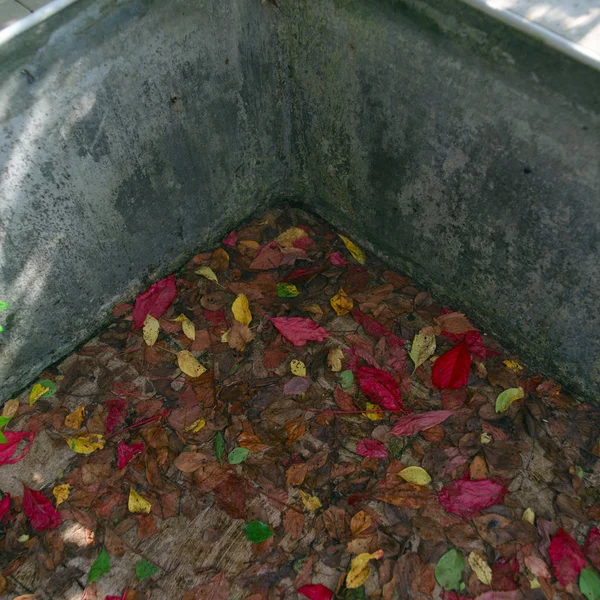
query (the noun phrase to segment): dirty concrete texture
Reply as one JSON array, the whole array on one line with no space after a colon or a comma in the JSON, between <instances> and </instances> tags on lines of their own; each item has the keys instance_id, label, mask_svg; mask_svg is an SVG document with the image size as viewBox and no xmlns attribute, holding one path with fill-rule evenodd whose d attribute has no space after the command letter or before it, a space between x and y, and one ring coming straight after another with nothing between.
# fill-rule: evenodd
<instances>
[{"instance_id":1,"label":"dirty concrete texture","mask_svg":"<svg viewBox=\"0 0 600 600\"><path fill-rule=\"evenodd\" d=\"M0 401L10 397L45 366L69 352L105 322L110 305L180 264L196 248L206 245L261 205L287 201L303 205L348 231L433 291L442 301L469 312L478 324L518 351L535 367L558 377L573 390L593 400L600 388L600 287L597 262L600 129L599 74L457 2L438 3L418 0L241 2L159 3L141 0L124 2L83 0L2 48L0 155L2 162L0 296L12 306L0 315L4 329L0 353Z\"/></svg>"}]
</instances>

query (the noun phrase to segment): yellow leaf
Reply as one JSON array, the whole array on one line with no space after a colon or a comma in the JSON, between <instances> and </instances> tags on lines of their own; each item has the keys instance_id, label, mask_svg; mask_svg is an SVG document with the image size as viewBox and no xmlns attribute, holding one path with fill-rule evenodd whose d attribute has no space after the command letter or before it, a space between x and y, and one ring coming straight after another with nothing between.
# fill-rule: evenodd
<instances>
[{"instance_id":1,"label":"yellow leaf","mask_svg":"<svg viewBox=\"0 0 600 600\"><path fill-rule=\"evenodd\" d=\"M218 284L218 279L215 273L212 268L204 266L205 267L201 267L195 271L195 273L204 277L209 280L214 282Z\"/></svg>"},{"instance_id":2,"label":"yellow leaf","mask_svg":"<svg viewBox=\"0 0 600 600\"><path fill-rule=\"evenodd\" d=\"M409 356L413 361L415 365L415 370L429 358L435 352L436 346L436 340L435 335L431 335L419 333L414 336Z\"/></svg>"},{"instance_id":3,"label":"yellow leaf","mask_svg":"<svg viewBox=\"0 0 600 600\"><path fill-rule=\"evenodd\" d=\"M332 307L338 316L342 316L348 314L353 308L353 302L352 298L348 297L342 288L340 288L337 294L330 298L330 303Z\"/></svg>"},{"instance_id":4,"label":"yellow leaf","mask_svg":"<svg viewBox=\"0 0 600 600\"><path fill-rule=\"evenodd\" d=\"M301 498L304 505L308 510L312 511L316 510L322 506L320 501L318 497L310 495L301 490L300 491Z\"/></svg>"},{"instance_id":5,"label":"yellow leaf","mask_svg":"<svg viewBox=\"0 0 600 600\"><path fill-rule=\"evenodd\" d=\"M518 373L523 370L523 366L518 363L518 362L511 360L504 360L503 362L506 367L507 367L511 370L516 373Z\"/></svg>"},{"instance_id":6,"label":"yellow leaf","mask_svg":"<svg viewBox=\"0 0 600 600\"><path fill-rule=\"evenodd\" d=\"M69 497L71 485L67 483L53 487L53 494L56 500L56 505L57 507Z\"/></svg>"},{"instance_id":7,"label":"yellow leaf","mask_svg":"<svg viewBox=\"0 0 600 600\"><path fill-rule=\"evenodd\" d=\"M347 249L359 264L363 265L366 261L366 256L363 251L359 248L350 240L344 236L340 234L338 235L345 245Z\"/></svg>"},{"instance_id":8,"label":"yellow leaf","mask_svg":"<svg viewBox=\"0 0 600 600\"><path fill-rule=\"evenodd\" d=\"M90 454L99 449L104 449L105 441L101 434L91 434L80 436L65 439L70 448L76 453L85 455Z\"/></svg>"},{"instance_id":9,"label":"yellow leaf","mask_svg":"<svg viewBox=\"0 0 600 600\"><path fill-rule=\"evenodd\" d=\"M19 407L19 399L12 399L7 401L3 408L2 416L9 418L13 417L17 414Z\"/></svg>"},{"instance_id":10,"label":"yellow leaf","mask_svg":"<svg viewBox=\"0 0 600 600\"><path fill-rule=\"evenodd\" d=\"M384 414L379 406L370 402L366 402L367 411L371 411L376 408L378 412L366 412L362 414L372 421L383 420L384 418Z\"/></svg>"},{"instance_id":11,"label":"yellow leaf","mask_svg":"<svg viewBox=\"0 0 600 600\"><path fill-rule=\"evenodd\" d=\"M512 388L504 390L501 394L499 394L496 400L495 410L498 413L506 411L512 403L524 397L524 390L520 387L516 388Z\"/></svg>"},{"instance_id":12,"label":"yellow leaf","mask_svg":"<svg viewBox=\"0 0 600 600\"><path fill-rule=\"evenodd\" d=\"M309 236L303 229L295 227L291 227L278 236L276 240L279 245L283 247L293 247L293 243L297 240Z\"/></svg>"},{"instance_id":13,"label":"yellow leaf","mask_svg":"<svg viewBox=\"0 0 600 600\"><path fill-rule=\"evenodd\" d=\"M150 314L147 314L144 322L143 331L143 338L147 346L153 346L157 341L160 329L160 325L158 320Z\"/></svg>"},{"instance_id":14,"label":"yellow leaf","mask_svg":"<svg viewBox=\"0 0 600 600\"><path fill-rule=\"evenodd\" d=\"M133 488L130 488L130 492L128 500L128 508L130 512L135 513L144 513L149 514L151 510L151 503L138 494Z\"/></svg>"},{"instance_id":15,"label":"yellow leaf","mask_svg":"<svg viewBox=\"0 0 600 600\"><path fill-rule=\"evenodd\" d=\"M483 432L480 437L480 441L482 444L486 444L491 442L493 438L492 438L491 434L487 433L488 432Z\"/></svg>"},{"instance_id":16,"label":"yellow leaf","mask_svg":"<svg viewBox=\"0 0 600 600\"><path fill-rule=\"evenodd\" d=\"M207 370L204 366L198 362L191 352L184 350L177 353L178 365L181 370L188 376L193 378L200 377Z\"/></svg>"},{"instance_id":17,"label":"yellow leaf","mask_svg":"<svg viewBox=\"0 0 600 600\"><path fill-rule=\"evenodd\" d=\"M190 425L183 430L187 432L190 431L193 433L197 433L198 432L205 427L206 423L206 422L203 418L199 418Z\"/></svg>"},{"instance_id":18,"label":"yellow leaf","mask_svg":"<svg viewBox=\"0 0 600 600\"><path fill-rule=\"evenodd\" d=\"M532 525L535 525L535 513L531 508L527 508L524 512L522 518L522 520L526 521Z\"/></svg>"},{"instance_id":19,"label":"yellow leaf","mask_svg":"<svg viewBox=\"0 0 600 600\"><path fill-rule=\"evenodd\" d=\"M535 576L531 574L527 574L528 579L530 584L530 588L533 589L538 589L542 586L541 585L538 578Z\"/></svg>"},{"instance_id":20,"label":"yellow leaf","mask_svg":"<svg viewBox=\"0 0 600 600\"><path fill-rule=\"evenodd\" d=\"M65 426L71 429L78 429L80 428L84 418L84 413L85 409L83 405L76 409L66 416L64 423Z\"/></svg>"},{"instance_id":21,"label":"yellow leaf","mask_svg":"<svg viewBox=\"0 0 600 600\"><path fill-rule=\"evenodd\" d=\"M384 554L384 551L380 549L373 553L362 553L352 559L350 570L346 578L346 587L349 589L354 589L362 586L367 579L370 573L368 564L371 559L378 560L382 558Z\"/></svg>"},{"instance_id":22,"label":"yellow leaf","mask_svg":"<svg viewBox=\"0 0 600 600\"><path fill-rule=\"evenodd\" d=\"M343 352L341 348L331 348L328 353L328 357L327 361L330 368L333 372L340 372L342 369L342 363L344 356Z\"/></svg>"},{"instance_id":23,"label":"yellow leaf","mask_svg":"<svg viewBox=\"0 0 600 600\"><path fill-rule=\"evenodd\" d=\"M486 585L491 585L492 581L492 571L485 558L480 554L474 550L470 552L468 559L468 563L471 568L479 580Z\"/></svg>"},{"instance_id":24,"label":"yellow leaf","mask_svg":"<svg viewBox=\"0 0 600 600\"><path fill-rule=\"evenodd\" d=\"M173 319L173 322L182 322L182 328L183 332L188 339L195 340L196 330L195 332L195 327L192 321L184 314L180 314L177 318Z\"/></svg>"},{"instance_id":25,"label":"yellow leaf","mask_svg":"<svg viewBox=\"0 0 600 600\"><path fill-rule=\"evenodd\" d=\"M306 367L304 363L299 360L295 359L290 362L290 368L293 375L302 377L306 376Z\"/></svg>"},{"instance_id":26,"label":"yellow leaf","mask_svg":"<svg viewBox=\"0 0 600 600\"><path fill-rule=\"evenodd\" d=\"M29 405L33 405L39 398L49 391L49 388L44 386L40 383L36 383L32 388L30 392L29 399Z\"/></svg>"},{"instance_id":27,"label":"yellow leaf","mask_svg":"<svg viewBox=\"0 0 600 600\"><path fill-rule=\"evenodd\" d=\"M423 468L416 466L411 466L404 469L397 474L407 482L423 486L430 484L432 480L429 474Z\"/></svg>"},{"instance_id":28,"label":"yellow leaf","mask_svg":"<svg viewBox=\"0 0 600 600\"><path fill-rule=\"evenodd\" d=\"M248 298L243 294L239 294L236 298L232 305L232 311L235 319L242 324L247 326L251 323L252 317L249 307Z\"/></svg>"},{"instance_id":29,"label":"yellow leaf","mask_svg":"<svg viewBox=\"0 0 600 600\"><path fill-rule=\"evenodd\" d=\"M322 309L321 308L318 304L310 304L302 307L302 310L309 313L313 315L316 320L320 319L323 315L324 314Z\"/></svg>"}]
</instances>

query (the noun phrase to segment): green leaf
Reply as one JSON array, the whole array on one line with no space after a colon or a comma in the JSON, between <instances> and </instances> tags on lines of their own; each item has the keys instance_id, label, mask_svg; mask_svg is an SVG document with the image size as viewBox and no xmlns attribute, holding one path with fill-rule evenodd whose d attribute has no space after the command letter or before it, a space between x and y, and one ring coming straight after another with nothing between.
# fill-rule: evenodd
<instances>
[{"instance_id":1,"label":"green leaf","mask_svg":"<svg viewBox=\"0 0 600 600\"><path fill-rule=\"evenodd\" d=\"M339 373L339 383L341 388L345 390L352 386L354 382L354 376L352 370L345 370Z\"/></svg>"},{"instance_id":2,"label":"green leaf","mask_svg":"<svg viewBox=\"0 0 600 600\"><path fill-rule=\"evenodd\" d=\"M143 580L153 575L158 572L158 568L155 565L143 559L136 563L136 574L139 579Z\"/></svg>"},{"instance_id":3,"label":"green leaf","mask_svg":"<svg viewBox=\"0 0 600 600\"><path fill-rule=\"evenodd\" d=\"M446 590L454 590L459 589L465 564L463 556L456 549L451 549L440 558L435 568L435 578L442 588Z\"/></svg>"},{"instance_id":4,"label":"green leaf","mask_svg":"<svg viewBox=\"0 0 600 600\"><path fill-rule=\"evenodd\" d=\"M257 520L255 520L246 524L243 529L244 534L249 541L255 543L259 543L268 539L274 535L272 530L268 524Z\"/></svg>"},{"instance_id":5,"label":"green leaf","mask_svg":"<svg viewBox=\"0 0 600 600\"><path fill-rule=\"evenodd\" d=\"M216 456L220 464L223 465L223 461L222 456L225 450L225 443L223 434L220 430L215 436L214 445Z\"/></svg>"},{"instance_id":6,"label":"green leaf","mask_svg":"<svg viewBox=\"0 0 600 600\"><path fill-rule=\"evenodd\" d=\"M3 332L4 330L3 326L1 324L0 326L0 332Z\"/></svg>"},{"instance_id":7,"label":"green leaf","mask_svg":"<svg viewBox=\"0 0 600 600\"><path fill-rule=\"evenodd\" d=\"M4 427L10 421L12 417L0 416L0 429Z\"/></svg>"},{"instance_id":8,"label":"green leaf","mask_svg":"<svg viewBox=\"0 0 600 600\"><path fill-rule=\"evenodd\" d=\"M110 558L105 548L103 548L94 562L92 566L88 575L88 583L91 583L97 580L104 574L110 572Z\"/></svg>"},{"instance_id":9,"label":"green leaf","mask_svg":"<svg viewBox=\"0 0 600 600\"><path fill-rule=\"evenodd\" d=\"M9 308L9 306L10 306L8 302L0 300L0 312L5 310Z\"/></svg>"},{"instance_id":10,"label":"green leaf","mask_svg":"<svg viewBox=\"0 0 600 600\"><path fill-rule=\"evenodd\" d=\"M495 409L497 413L506 411L513 402L524 397L524 390L520 387L518 388L511 388L506 390L499 395L496 400L496 404Z\"/></svg>"},{"instance_id":11,"label":"green leaf","mask_svg":"<svg viewBox=\"0 0 600 600\"><path fill-rule=\"evenodd\" d=\"M281 283L277 283L277 293L279 297L289 298L290 297L297 297L300 293L296 286L293 284L287 283L283 283L279 282Z\"/></svg>"},{"instance_id":12,"label":"green leaf","mask_svg":"<svg viewBox=\"0 0 600 600\"><path fill-rule=\"evenodd\" d=\"M579 587L582 594L589 600L600 600L600 578L596 572L589 568L584 568L581 572L579 578Z\"/></svg>"},{"instance_id":13,"label":"green leaf","mask_svg":"<svg viewBox=\"0 0 600 600\"><path fill-rule=\"evenodd\" d=\"M0 444L4 444L7 443L7 440L4 434L0 431Z\"/></svg>"},{"instance_id":14,"label":"green leaf","mask_svg":"<svg viewBox=\"0 0 600 600\"><path fill-rule=\"evenodd\" d=\"M55 395L56 391L56 386L54 382L48 379L42 379L44 380L39 380L37 383L41 384L43 387L48 388L48 391L44 393L41 397L42 398L51 397Z\"/></svg>"},{"instance_id":15,"label":"green leaf","mask_svg":"<svg viewBox=\"0 0 600 600\"><path fill-rule=\"evenodd\" d=\"M249 454L249 450L241 447L237 447L231 451L228 455L228 461L230 465L239 464L243 462L247 459Z\"/></svg>"}]
</instances>

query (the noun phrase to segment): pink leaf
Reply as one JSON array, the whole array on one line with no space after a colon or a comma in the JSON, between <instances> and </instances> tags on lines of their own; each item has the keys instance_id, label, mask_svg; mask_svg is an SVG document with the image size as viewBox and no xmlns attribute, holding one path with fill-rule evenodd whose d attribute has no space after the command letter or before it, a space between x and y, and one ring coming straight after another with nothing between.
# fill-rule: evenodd
<instances>
[{"instance_id":1,"label":"pink leaf","mask_svg":"<svg viewBox=\"0 0 600 600\"><path fill-rule=\"evenodd\" d=\"M158 319L162 316L172 303L177 295L175 275L171 275L155 283L145 292L137 296L133 311L134 328L137 329L143 326L147 313Z\"/></svg>"},{"instance_id":2,"label":"pink leaf","mask_svg":"<svg viewBox=\"0 0 600 600\"><path fill-rule=\"evenodd\" d=\"M510 591L489 591L479 595L473 600L516 600L523 597L521 590L512 590Z\"/></svg>"},{"instance_id":3,"label":"pink leaf","mask_svg":"<svg viewBox=\"0 0 600 600\"><path fill-rule=\"evenodd\" d=\"M6 443L0 444L0 465L13 464L20 461L28 454L34 439L34 432L25 432L3 431L6 438ZM27 445L18 456L14 457L19 443L26 438L29 440Z\"/></svg>"},{"instance_id":4,"label":"pink leaf","mask_svg":"<svg viewBox=\"0 0 600 600\"><path fill-rule=\"evenodd\" d=\"M325 267L320 266L316 266L303 269L297 269L292 272L281 281L288 282L297 282L306 280L311 278L321 273L325 270Z\"/></svg>"},{"instance_id":5,"label":"pink leaf","mask_svg":"<svg viewBox=\"0 0 600 600\"><path fill-rule=\"evenodd\" d=\"M1 522L3 518L7 515L10 509L11 496L7 493L4 497L0 503L0 522Z\"/></svg>"},{"instance_id":6,"label":"pink leaf","mask_svg":"<svg viewBox=\"0 0 600 600\"><path fill-rule=\"evenodd\" d=\"M315 243L313 239L307 236L308 237L301 238L294 241L293 244L294 248L298 248L304 250L305 250L311 246Z\"/></svg>"},{"instance_id":7,"label":"pink leaf","mask_svg":"<svg viewBox=\"0 0 600 600\"><path fill-rule=\"evenodd\" d=\"M61 524L62 519L60 514L52 504L41 492L31 489L24 485L23 504L23 509L33 528L38 531L42 531L56 528Z\"/></svg>"},{"instance_id":8,"label":"pink leaf","mask_svg":"<svg viewBox=\"0 0 600 600\"><path fill-rule=\"evenodd\" d=\"M123 593L122 596L107 596L106 595L105 600L125 600L127 599L127 595L128 589L126 588Z\"/></svg>"},{"instance_id":9,"label":"pink leaf","mask_svg":"<svg viewBox=\"0 0 600 600\"><path fill-rule=\"evenodd\" d=\"M373 367L359 367L357 374L358 382L362 393L372 402L387 410L399 410L403 409L403 404L399 387L394 378L388 373L380 369Z\"/></svg>"},{"instance_id":10,"label":"pink leaf","mask_svg":"<svg viewBox=\"0 0 600 600\"><path fill-rule=\"evenodd\" d=\"M122 399L115 399L106 401L109 411L105 423L107 434L110 434L119 425L124 422L127 404L127 401Z\"/></svg>"},{"instance_id":11,"label":"pink leaf","mask_svg":"<svg viewBox=\"0 0 600 600\"><path fill-rule=\"evenodd\" d=\"M237 243L238 238L238 234L234 231L231 231L222 241L223 244L231 247L235 247Z\"/></svg>"},{"instance_id":12,"label":"pink leaf","mask_svg":"<svg viewBox=\"0 0 600 600\"><path fill-rule=\"evenodd\" d=\"M552 539L548 550L555 576L562 585L566 586L577 578L577 577L586 564L585 558L581 548L573 538L561 528Z\"/></svg>"},{"instance_id":13,"label":"pink leaf","mask_svg":"<svg viewBox=\"0 0 600 600\"><path fill-rule=\"evenodd\" d=\"M117 451L117 467L119 470L124 468L136 455L144 451L144 444L140 442L136 444L130 445L126 444L123 440L118 444Z\"/></svg>"},{"instance_id":14,"label":"pink leaf","mask_svg":"<svg viewBox=\"0 0 600 600\"><path fill-rule=\"evenodd\" d=\"M209 323L214 327L215 327L222 323L226 323L224 314L222 310L213 311L205 309L204 312L204 316Z\"/></svg>"},{"instance_id":15,"label":"pink leaf","mask_svg":"<svg viewBox=\"0 0 600 600\"><path fill-rule=\"evenodd\" d=\"M463 479L452 482L446 486L439 492L438 497L439 501L447 512L459 515L464 517L469 516L479 511L490 507L503 501L504 495L509 492L501 485L493 481L484 479L472 481Z\"/></svg>"},{"instance_id":16,"label":"pink leaf","mask_svg":"<svg viewBox=\"0 0 600 600\"><path fill-rule=\"evenodd\" d=\"M551 575L547 565L541 558L532 555L524 557L524 561L525 565L532 574L537 577L541 577L547 579L551 577Z\"/></svg>"},{"instance_id":17,"label":"pink leaf","mask_svg":"<svg viewBox=\"0 0 600 600\"><path fill-rule=\"evenodd\" d=\"M600 570L600 530L596 527L592 527L588 533L584 546L584 553L596 569Z\"/></svg>"},{"instance_id":18,"label":"pink leaf","mask_svg":"<svg viewBox=\"0 0 600 600\"><path fill-rule=\"evenodd\" d=\"M332 600L334 593L332 590L321 584L314 584L312 585L307 585L302 587L297 590L298 593L306 597L310 600Z\"/></svg>"},{"instance_id":19,"label":"pink leaf","mask_svg":"<svg viewBox=\"0 0 600 600\"><path fill-rule=\"evenodd\" d=\"M361 456L371 458L385 458L388 456L388 452L384 444L374 439L365 438L359 441L356 447L356 452Z\"/></svg>"},{"instance_id":20,"label":"pink leaf","mask_svg":"<svg viewBox=\"0 0 600 600\"><path fill-rule=\"evenodd\" d=\"M283 393L287 395L298 395L304 393L310 386L313 380L309 377L294 377L285 384L283 389Z\"/></svg>"},{"instance_id":21,"label":"pink leaf","mask_svg":"<svg viewBox=\"0 0 600 600\"><path fill-rule=\"evenodd\" d=\"M431 411L423 413L415 414L402 417L395 423L391 433L400 436L411 436L428 429L443 422L455 412L448 410L440 410L438 411Z\"/></svg>"},{"instance_id":22,"label":"pink leaf","mask_svg":"<svg viewBox=\"0 0 600 600\"><path fill-rule=\"evenodd\" d=\"M471 357L465 343L460 343L449 351L438 358L433 365L432 374L433 383L436 388L443 389L457 389L466 385L471 367Z\"/></svg>"},{"instance_id":23,"label":"pink leaf","mask_svg":"<svg viewBox=\"0 0 600 600\"><path fill-rule=\"evenodd\" d=\"M295 317L276 317L270 319L274 326L281 334L286 339L296 346L303 346L309 341L316 341L320 342L326 339L329 335L329 333L309 318Z\"/></svg>"},{"instance_id":24,"label":"pink leaf","mask_svg":"<svg viewBox=\"0 0 600 600\"><path fill-rule=\"evenodd\" d=\"M336 251L336 252L331 253L328 258L329 261L332 265L337 266L345 266L349 264L348 262L343 256L340 252Z\"/></svg>"}]
</instances>

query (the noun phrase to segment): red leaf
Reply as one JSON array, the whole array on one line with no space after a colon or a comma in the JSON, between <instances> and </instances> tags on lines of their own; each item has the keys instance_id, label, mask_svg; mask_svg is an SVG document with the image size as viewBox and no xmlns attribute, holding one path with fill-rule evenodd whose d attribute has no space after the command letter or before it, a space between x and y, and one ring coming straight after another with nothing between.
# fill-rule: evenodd
<instances>
[{"instance_id":1,"label":"red leaf","mask_svg":"<svg viewBox=\"0 0 600 600\"><path fill-rule=\"evenodd\" d=\"M58 528L62 521L60 514L47 498L40 492L24 486L23 503L23 509L33 528L39 531Z\"/></svg>"},{"instance_id":2,"label":"red leaf","mask_svg":"<svg viewBox=\"0 0 600 600\"><path fill-rule=\"evenodd\" d=\"M117 451L117 467L119 470L123 468L138 454L144 451L144 444L140 442L136 444L130 445L126 444L123 440L118 444Z\"/></svg>"},{"instance_id":3,"label":"red leaf","mask_svg":"<svg viewBox=\"0 0 600 600\"><path fill-rule=\"evenodd\" d=\"M392 410L399 410L403 409L403 405L400 390L397 383L391 375L380 369L373 367L360 367L357 373L357 377L361 391L369 400L385 409Z\"/></svg>"},{"instance_id":4,"label":"red leaf","mask_svg":"<svg viewBox=\"0 0 600 600\"><path fill-rule=\"evenodd\" d=\"M356 452L361 456L371 458L385 458L388 456L388 452L384 444L374 439L365 438L359 441L356 448Z\"/></svg>"},{"instance_id":5,"label":"red leaf","mask_svg":"<svg viewBox=\"0 0 600 600\"><path fill-rule=\"evenodd\" d=\"M432 374L433 383L436 388L443 389L457 389L466 385L471 367L471 358L466 343L460 343L437 359L433 365Z\"/></svg>"},{"instance_id":6,"label":"red leaf","mask_svg":"<svg viewBox=\"0 0 600 600\"><path fill-rule=\"evenodd\" d=\"M305 250L311 246L315 243L313 239L307 236L308 237L301 238L294 241L293 244L294 248L298 248L304 250Z\"/></svg>"},{"instance_id":7,"label":"red leaf","mask_svg":"<svg viewBox=\"0 0 600 600\"><path fill-rule=\"evenodd\" d=\"M10 509L10 502L11 498L10 494L7 493L4 497L0 503L0 522L1 522L3 518L7 515Z\"/></svg>"},{"instance_id":8,"label":"red leaf","mask_svg":"<svg viewBox=\"0 0 600 600\"><path fill-rule=\"evenodd\" d=\"M402 417L396 422L391 432L392 434L400 436L409 436L414 435L422 431L430 428L443 422L455 412L448 410L440 410L438 411L431 411L423 413L410 415Z\"/></svg>"},{"instance_id":9,"label":"red leaf","mask_svg":"<svg viewBox=\"0 0 600 600\"><path fill-rule=\"evenodd\" d=\"M143 326L147 313L158 319L162 316L174 300L177 294L175 279L175 275L171 275L155 283L145 292L137 296L133 311L134 328L137 329Z\"/></svg>"},{"instance_id":10,"label":"red leaf","mask_svg":"<svg viewBox=\"0 0 600 600\"><path fill-rule=\"evenodd\" d=\"M233 247L237 244L238 236L236 232L235 231L231 231L222 241L223 244L228 246Z\"/></svg>"},{"instance_id":11,"label":"red leaf","mask_svg":"<svg viewBox=\"0 0 600 600\"><path fill-rule=\"evenodd\" d=\"M516 557L511 558L513 559L501 558L492 566L492 586L495 590L502 591L510 591L518 589L518 580L520 569L519 563Z\"/></svg>"},{"instance_id":12,"label":"red leaf","mask_svg":"<svg viewBox=\"0 0 600 600\"><path fill-rule=\"evenodd\" d=\"M325 267L319 266L312 267L303 269L297 269L293 271L281 281L288 282L297 282L312 278L312 277L321 273L325 270ZM307 238L301 238L304 239L309 239Z\"/></svg>"},{"instance_id":13,"label":"red leaf","mask_svg":"<svg viewBox=\"0 0 600 600\"><path fill-rule=\"evenodd\" d=\"M297 590L298 593L306 597L310 600L332 600L334 593L332 590L321 584L314 584L312 585L307 585L302 587Z\"/></svg>"},{"instance_id":14,"label":"red leaf","mask_svg":"<svg viewBox=\"0 0 600 600\"><path fill-rule=\"evenodd\" d=\"M225 323L225 318L224 314L222 310L213 311L205 309L204 312L204 316L211 325L215 327L221 323Z\"/></svg>"},{"instance_id":15,"label":"red leaf","mask_svg":"<svg viewBox=\"0 0 600 600\"><path fill-rule=\"evenodd\" d=\"M456 390L443 390L441 400L442 408L446 410L451 410L456 409L462 407L465 403L467 399L467 390L463 388Z\"/></svg>"},{"instance_id":16,"label":"red leaf","mask_svg":"<svg viewBox=\"0 0 600 600\"><path fill-rule=\"evenodd\" d=\"M353 401L352 396L338 387L334 391L334 397L335 401L339 408L343 411L356 411L356 407Z\"/></svg>"},{"instance_id":17,"label":"red leaf","mask_svg":"<svg viewBox=\"0 0 600 600\"><path fill-rule=\"evenodd\" d=\"M503 486L493 481L484 479L472 481L463 479L452 482L446 486L439 492L438 497L439 501L447 512L459 515L465 517L500 503L508 492Z\"/></svg>"},{"instance_id":18,"label":"red leaf","mask_svg":"<svg viewBox=\"0 0 600 600\"><path fill-rule=\"evenodd\" d=\"M29 453L34 437L34 432L25 432L3 431L6 438L6 443L0 445L0 465L13 464L20 461ZM13 458L19 444L24 438L28 438L28 444L16 458Z\"/></svg>"},{"instance_id":19,"label":"red leaf","mask_svg":"<svg viewBox=\"0 0 600 600\"><path fill-rule=\"evenodd\" d=\"M126 600L127 598L128 589L126 588L123 593L122 596L107 596L106 595L105 600Z\"/></svg>"},{"instance_id":20,"label":"red leaf","mask_svg":"<svg viewBox=\"0 0 600 600\"><path fill-rule=\"evenodd\" d=\"M349 264L347 260L345 259L341 253L336 251L336 252L331 253L328 258L329 261L332 265L337 266L345 266Z\"/></svg>"},{"instance_id":21,"label":"red leaf","mask_svg":"<svg viewBox=\"0 0 600 600\"><path fill-rule=\"evenodd\" d=\"M477 596L474 600L516 600L523 597L522 591L518 590L512 590L510 591L489 591L484 593Z\"/></svg>"},{"instance_id":22,"label":"red leaf","mask_svg":"<svg viewBox=\"0 0 600 600\"><path fill-rule=\"evenodd\" d=\"M587 557L596 569L600 570L600 530L596 527L592 527L588 533L584 546L584 551Z\"/></svg>"},{"instance_id":23,"label":"red leaf","mask_svg":"<svg viewBox=\"0 0 600 600\"><path fill-rule=\"evenodd\" d=\"M359 310L355 309L350 312L355 321L361 325L366 333L374 338L379 339L389 332L377 321Z\"/></svg>"},{"instance_id":24,"label":"red leaf","mask_svg":"<svg viewBox=\"0 0 600 600\"><path fill-rule=\"evenodd\" d=\"M301 346L305 345L307 341L316 341L321 342L329 336L329 333L309 318L293 317L276 317L270 319L274 326L282 335L286 339L296 346Z\"/></svg>"},{"instance_id":25,"label":"red leaf","mask_svg":"<svg viewBox=\"0 0 600 600\"><path fill-rule=\"evenodd\" d=\"M554 571L555 576L562 585L565 586L574 581L585 566L586 562L582 549L572 537L561 528L551 540L548 551Z\"/></svg>"},{"instance_id":26,"label":"red leaf","mask_svg":"<svg viewBox=\"0 0 600 600\"><path fill-rule=\"evenodd\" d=\"M122 399L115 399L106 401L109 411L105 423L107 434L110 434L119 425L124 421L127 404L127 401Z\"/></svg>"}]
</instances>

